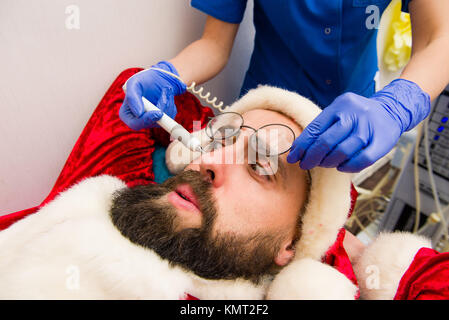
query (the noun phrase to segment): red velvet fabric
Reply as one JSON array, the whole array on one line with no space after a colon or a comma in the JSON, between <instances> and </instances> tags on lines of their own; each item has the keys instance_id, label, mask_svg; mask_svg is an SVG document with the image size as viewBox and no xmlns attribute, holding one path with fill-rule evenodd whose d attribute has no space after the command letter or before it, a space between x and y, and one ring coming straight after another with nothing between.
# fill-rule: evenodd
<instances>
[{"instance_id":1,"label":"red velvet fabric","mask_svg":"<svg viewBox=\"0 0 449 320\"><path fill-rule=\"evenodd\" d=\"M7 228L15 222L25 217L30 214L34 213L39 209L39 205L31 208L12 213L2 216L0 216L0 231L5 229Z\"/></svg>"},{"instance_id":2,"label":"red velvet fabric","mask_svg":"<svg viewBox=\"0 0 449 320\"><path fill-rule=\"evenodd\" d=\"M429 248L422 248L416 254L413 261L401 279L394 300L449 300L449 252L441 253Z\"/></svg>"},{"instance_id":3,"label":"red velvet fabric","mask_svg":"<svg viewBox=\"0 0 449 320\"><path fill-rule=\"evenodd\" d=\"M116 176L126 182L128 186L153 183L154 175L152 169L152 154L156 144L167 146L169 142L169 135L163 130L159 128L136 131L130 129L118 118L118 112L124 98L122 86L129 77L143 69L137 68L132 68L124 71L117 77L108 90L93 113L77 141L62 170L54 186L49 194L40 205L24 210L0 217L0 230L5 229L15 222L36 211L54 198L59 193L85 178L105 174ZM193 120L199 120L203 126L207 123L208 118L213 116L212 110L201 105L197 98L189 93L175 97L175 102L178 108L178 113L175 119L188 130L192 132ZM348 277L353 283L357 284L353 270L347 254L343 246L345 230L341 229L336 241L326 254L323 261L334 267ZM357 196L357 192L352 186L351 195L351 209L348 215L352 213Z\"/></svg>"},{"instance_id":4,"label":"red velvet fabric","mask_svg":"<svg viewBox=\"0 0 449 320\"><path fill-rule=\"evenodd\" d=\"M189 294L185 294L184 298L181 300L199 300L198 298L193 296Z\"/></svg>"}]
</instances>

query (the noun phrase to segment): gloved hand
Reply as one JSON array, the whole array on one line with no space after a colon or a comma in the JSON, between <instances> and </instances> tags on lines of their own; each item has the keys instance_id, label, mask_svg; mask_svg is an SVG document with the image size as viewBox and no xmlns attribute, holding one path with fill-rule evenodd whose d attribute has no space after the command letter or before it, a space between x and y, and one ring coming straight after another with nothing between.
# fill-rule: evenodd
<instances>
[{"instance_id":1,"label":"gloved hand","mask_svg":"<svg viewBox=\"0 0 449 320\"><path fill-rule=\"evenodd\" d=\"M329 167L335 167L342 172L358 172L369 166L386 154L394 147L403 132L411 129L428 116L430 109L430 97L416 83L403 79L396 79L369 99L353 93L346 93L338 97L311 122L294 142L287 158L288 163L300 162L300 167L306 171L316 166Z\"/></svg>"},{"instance_id":2,"label":"gloved hand","mask_svg":"<svg viewBox=\"0 0 449 320\"><path fill-rule=\"evenodd\" d=\"M156 122L162 117L163 112L172 118L176 117L177 111L174 101L174 96L185 92L186 88L185 84L176 78L158 70L146 69L134 75L126 81L126 95L119 112L120 119L128 125L132 130L139 130L145 128L149 128L158 126ZM179 76L178 72L172 64L166 61L162 61L153 66L173 73ZM162 112L152 111L145 112L144 106L142 100L142 96L158 107Z\"/></svg>"}]
</instances>

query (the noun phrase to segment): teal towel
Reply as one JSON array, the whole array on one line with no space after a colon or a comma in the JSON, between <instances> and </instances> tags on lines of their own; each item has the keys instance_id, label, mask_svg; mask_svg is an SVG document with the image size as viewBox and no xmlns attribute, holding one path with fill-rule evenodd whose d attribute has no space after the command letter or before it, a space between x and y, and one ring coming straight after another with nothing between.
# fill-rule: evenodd
<instances>
[{"instance_id":1,"label":"teal towel","mask_svg":"<svg viewBox=\"0 0 449 320\"><path fill-rule=\"evenodd\" d=\"M162 183L170 177L173 176L169 171L166 165L165 160L165 156L166 148L161 146L156 145L155 151L154 151L152 155L153 161L153 170L155 178L154 181L157 183Z\"/></svg>"}]
</instances>

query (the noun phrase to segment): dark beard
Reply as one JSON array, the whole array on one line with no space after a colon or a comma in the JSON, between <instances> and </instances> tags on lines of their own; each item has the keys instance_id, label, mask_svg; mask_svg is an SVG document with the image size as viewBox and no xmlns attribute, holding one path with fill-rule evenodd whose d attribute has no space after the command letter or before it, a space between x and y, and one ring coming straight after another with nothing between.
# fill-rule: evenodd
<instances>
[{"instance_id":1,"label":"dark beard","mask_svg":"<svg viewBox=\"0 0 449 320\"><path fill-rule=\"evenodd\" d=\"M278 235L259 233L247 236L237 236L231 233L212 235L212 230L217 213L211 190L211 184L203 179L199 172L189 170L179 174L158 185L154 184L119 190L114 196L110 214L113 223L121 233L133 243L153 250L161 257L168 260L171 264L183 267L206 279L230 279L243 278L258 283L266 274L274 274L277 270L274 262L274 258L279 249L282 238ZM161 201L161 197L175 190L177 186L184 183L189 183L198 199L203 220L200 228L187 228L176 231L178 217L175 208L169 203Z\"/></svg>"}]
</instances>

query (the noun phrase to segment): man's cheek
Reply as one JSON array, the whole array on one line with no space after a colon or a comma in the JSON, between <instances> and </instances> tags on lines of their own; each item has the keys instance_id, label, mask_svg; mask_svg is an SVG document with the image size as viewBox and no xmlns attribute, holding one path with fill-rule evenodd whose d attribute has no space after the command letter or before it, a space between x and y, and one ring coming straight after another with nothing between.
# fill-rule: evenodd
<instances>
[{"instance_id":1,"label":"man's cheek","mask_svg":"<svg viewBox=\"0 0 449 320\"><path fill-rule=\"evenodd\" d=\"M249 230L253 229L254 209L260 207L260 200L257 195L260 195L260 191L254 189L251 183L237 183L233 181L232 188L218 188L213 190L213 196L216 209L216 215L214 225L212 229L213 234L228 232L240 235L247 235Z\"/></svg>"},{"instance_id":2,"label":"man's cheek","mask_svg":"<svg viewBox=\"0 0 449 320\"><path fill-rule=\"evenodd\" d=\"M216 213L214 218L212 222L212 225L208 226L210 230L212 236L216 236L217 234L221 234L231 232L235 230L234 224L239 221L233 216L233 212L232 207L229 206L230 202L226 201L224 202L219 200L215 202ZM220 199L224 199L221 196Z\"/></svg>"},{"instance_id":3,"label":"man's cheek","mask_svg":"<svg viewBox=\"0 0 449 320\"><path fill-rule=\"evenodd\" d=\"M226 206L222 208L218 208L216 217L211 229L212 235L215 236L218 234L230 234L238 236L244 236L248 234L248 229L251 228L245 220L244 215L239 208L232 206Z\"/></svg>"}]
</instances>

